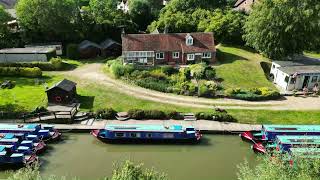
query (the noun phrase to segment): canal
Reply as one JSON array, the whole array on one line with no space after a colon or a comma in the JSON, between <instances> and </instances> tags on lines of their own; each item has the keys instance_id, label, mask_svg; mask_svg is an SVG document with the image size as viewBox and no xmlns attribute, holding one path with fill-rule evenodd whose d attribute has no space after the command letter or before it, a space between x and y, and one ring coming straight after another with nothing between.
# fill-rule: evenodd
<instances>
[{"instance_id":1,"label":"canal","mask_svg":"<svg viewBox=\"0 0 320 180\"><path fill-rule=\"evenodd\" d=\"M250 149L250 144L242 142L238 136L224 135L204 135L202 143L195 145L113 145L102 143L88 134L71 134L64 134L64 140L58 144L50 145L49 151L41 157L41 173L44 175L52 175L72 177L77 177L83 180L100 179L105 176L111 176L114 163L129 160L136 162L136 163L143 162L146 167L154 167L158 171L165 172L171 180L192 180L196 179L207 180L217 179L222 180L231 180L237 178L237 165L246 159L251 162L254 162L256 158Z\"/></svg>"}]
</instances>

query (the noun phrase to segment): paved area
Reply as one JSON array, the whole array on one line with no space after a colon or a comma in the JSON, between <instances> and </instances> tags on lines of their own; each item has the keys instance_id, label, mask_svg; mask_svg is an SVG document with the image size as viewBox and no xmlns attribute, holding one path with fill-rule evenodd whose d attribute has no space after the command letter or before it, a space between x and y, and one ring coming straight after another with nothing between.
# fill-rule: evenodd
<instances>
[{"instance_id":1,"label":"paved area","mask_svg":"<svg viewBox=\"0 0 320 180\"><path fill-rule=\"evenodd\" d=\"M89 82L93 82L99 84L103 86L108 86L113 88L123 93L139 98L152 101L183 106L195 107L200 108L206 108L219 107L227 109L255 109L278 110L320 110L320 97L296 97L290 96L280 100L254 102L231 99L215 99L201 98L164 93L143 88L136 86L130 85L115 79L108 77L102 70L104 64L98 63L92 63L80 67L72 71L62 72L63 74L73 76L79 79L85 80L82 82L78 82L79 84Z\"/></svg>"},{"instance_id":2,"label":"paved area","mask_svg":"<svg viewBox=\"0 0 320 180\"><path fill-rule=\"evenodd\" d=\"M156 124L161 124L166 126L173 125L180 125L187 126L191 125L195 127L200 130L215 133L234 133L246 131L251 130L257 130L261 129L261 125L254 125L246 124L232 123L212 121L202 120L193 121L171 120L129 120L125 121L111 120L104 120L100 121L95 121L92 125L70 124L72 125L60 124L55 125L56 128L63 131L63 130L84 131L89 131L95 129L101 129L105 127L105 125L110 124L145 124L149 125Z\"/></svg>"}]
</instances>

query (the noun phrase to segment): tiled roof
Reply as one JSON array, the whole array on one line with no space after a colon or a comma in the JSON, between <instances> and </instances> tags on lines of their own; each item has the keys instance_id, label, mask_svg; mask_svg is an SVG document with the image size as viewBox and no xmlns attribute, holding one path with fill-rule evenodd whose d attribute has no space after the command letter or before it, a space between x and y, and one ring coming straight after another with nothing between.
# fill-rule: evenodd
<instances>
[{"instance_id":1,"label":"tiled roof","mask_svg":"<svg viewBox=\"0 0 320 180\"><path fill-rule=\"evenodd\" d=\"M187 47L185 39L188 33L170 33L168 34L129 34L123 35L122 39L122 43L123 51L181 51L185 53L192 52L211 52L217 50L215 49L213 33L189 33L194 40L193 45Z\"/></svg>"},{"instance_id":2,"label":"tiled roof","mask_svg":"<svg viewBox=\"0 0 320 180\"><path fill-rule=\"evenodd\" d=\"M54 85L45 91L48 91L52 89L57 87L68 92L72 90L76 85L76 83L72 81L65 79L61 81Z\"/></svg>"}]
</instances>

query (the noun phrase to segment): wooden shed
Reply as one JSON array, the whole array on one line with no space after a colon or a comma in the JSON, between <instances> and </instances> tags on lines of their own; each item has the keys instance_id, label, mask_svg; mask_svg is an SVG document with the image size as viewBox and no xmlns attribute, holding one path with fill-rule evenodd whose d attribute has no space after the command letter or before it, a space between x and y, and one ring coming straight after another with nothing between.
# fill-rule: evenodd
<instances>
[{"instance_id":1,"label":"wooden shed","mask_svg":"<svg viewBox=\"0 0 320 180\"><path fill-rule=\"evenodd\" d=\"M101 46L93 42L86 40L84 40L79 44L78 49L80 54L80 58L83 59L95 58L101 55Z\"/></svg>"},{"instance_id":2,"label":"wooden shed","mask_svg":"<svg viewBox=\"0 0 320 180\"><path fill-rule=\"evenodd\" d=\"M73 103L76 101L77 92L76 91L76 83L66 79L64 79L51 87L48 89L46 91L48 99L48 103L57 104L61 104L65 105Z\"/></svg>"},{"instance_id":3,"label":"wooden shed","mask_svg":"<svg viewBox=\"0 0 320 180\"><path fill-rule=\"evenodd\" d=\"M121 55L122 53L122 45L119 43L109 38L104 41L100 43L102 56L105 57L117 57Z\"/></svg>"}]
</instances>

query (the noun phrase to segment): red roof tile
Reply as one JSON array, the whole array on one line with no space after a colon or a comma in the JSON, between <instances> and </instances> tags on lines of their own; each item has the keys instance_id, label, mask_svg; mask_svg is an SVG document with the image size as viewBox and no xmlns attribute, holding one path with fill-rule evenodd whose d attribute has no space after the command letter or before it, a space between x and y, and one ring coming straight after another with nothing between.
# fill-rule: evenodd
<instances>
[{"instance_id":1,"label":"red roof tile","mask_svg":"<svg viewBox=\"0 0 320 180\"><path fill-rule=\"evenodd\" d=\"M185 38L188 33L170 33L168 34L129 34L123 35L122 40L122 45L123 51L183 51L184 53L193 52L211 52L217 50L215 49L213 33L190 33L194 40L193 46L187 46L185 42Z\"/></svg>"}]
</instances>

